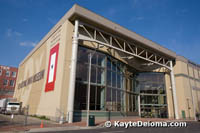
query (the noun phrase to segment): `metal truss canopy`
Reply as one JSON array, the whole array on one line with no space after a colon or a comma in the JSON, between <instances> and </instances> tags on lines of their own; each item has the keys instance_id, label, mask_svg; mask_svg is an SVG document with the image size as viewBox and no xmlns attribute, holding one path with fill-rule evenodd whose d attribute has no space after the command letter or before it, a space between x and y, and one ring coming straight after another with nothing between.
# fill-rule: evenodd
<instances>
[{"instance_id":1,"label":"metal truss canopy","mask_svg":"<svg viewBox=\"0 0 200 133\"><path fill-rule=\"evenodd\" d=\"M171 60L166 57L162 56L157 53L137 45L135 44L137 43L129 42L119 37L106 32L99 29L90 25L84 23L80 23L79 26L79 32L78 39L80 40L93 42L100 45L101 46L105 46L109 48L107 49L113 49L121 52L128 55L129 59L132 55L132 57L136 57L141 59L153 63L151 64L156 64L163 67L168 68L166 69L171 70L170 66L170 62Z\"/></svg>"}]
</instances>

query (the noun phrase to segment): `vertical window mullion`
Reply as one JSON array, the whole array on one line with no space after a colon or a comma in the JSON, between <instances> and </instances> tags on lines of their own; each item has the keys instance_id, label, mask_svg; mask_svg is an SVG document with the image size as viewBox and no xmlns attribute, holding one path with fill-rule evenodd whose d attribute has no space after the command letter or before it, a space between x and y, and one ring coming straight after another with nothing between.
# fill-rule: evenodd
<instances>
[{"instance_id":1,"label":"vertical window mullion","mask_svg":"<svg viewBox=\"0 0 200 133\"><path fill-rule=\"evenodd\" d=\"M97 95L97 86L95 86L95 109L96 111L97 103L97 98L98 100Z\"/></svg>"}]
</instances>

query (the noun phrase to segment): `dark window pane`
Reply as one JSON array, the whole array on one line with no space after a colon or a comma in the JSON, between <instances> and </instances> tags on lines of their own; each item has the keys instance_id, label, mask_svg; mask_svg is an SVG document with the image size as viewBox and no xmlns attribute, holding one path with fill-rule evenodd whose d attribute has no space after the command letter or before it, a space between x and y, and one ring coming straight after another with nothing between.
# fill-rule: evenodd
<instances>
[{"instance_id":1,"label":"dark window pane","mask_svg":"<svg viewBox=\"0 0 200 133\"><path fill-rule=\"evenodd\" d=\"M119 90L117 90L117 111L120 111L121 109L121 97L122 99L121 95L121 91Z\"/></svg>"},{"instance_id":2,"label":"dark window pane","mask_svg":"<svg viewBox=\"0 0 200 133\"><path fill-rule=\"evenodd\" d=\"M107 72L107 85L110 86L111 86L111 71L109 69Z\"/></svg>"},{"instance_id":3,"label":"dark window pane","mask_svg":"<svg viewBox=\"0 0 200 133\"><path fill-rule=\"evenodd\" d=\"M92 61L91 59L92 64L96 65L97 63L97 54L95 53L94 55L92 52Z\"/></svg>"},{"instance_id":4,"label":"dark window pane","mask_svg":"<svg viewBox=\"0 0 200 133\"><path fill-rule=\"evenodd\" d=\"M111 88L107 88L106 91L106 100L107 102L111 102Z\"/></svg>"},{"instance_id":5,"label":"dark window pane","mask_svg":"<svg viewBox=\"0 0 200 133\"><path fill-rule=\"evenodd\" d=\"M120 62L118 62L117 65L117 71L120 75L122 72L122 67Z\"/></svg>"},{"instance_id":6,"label":"dark window pane","mask_svg":"<svg viewBox=\"0 0 200 133\"><path fill-rule=\"evenodd\" d=\"M106 71L102 68L98 68L97 82L99 84L105 84L104 76L105 72Z\"/></svg>"},{"instance_id":7,"label":"dark window pane","mask_svg":"<svg viewBox=\"0 0 200 133\"><path fill-rule=\"evenodd\" d=\"M95 105L96 91L96 86L91 85L90 92L90 110L95 110Z\"/></svg>"},{"instance_id":8,"label":"dark window pane","mask_svg":"<svg viewBox=\"0 0 200 133\"><path fill-rule=\"evenodd\" d=\"M117 102L121 103L121 91L119 90L117 90Z\"/></svg>"},{"instance_id":9,"label":"dark window pane","mask_svg":"<svg viewBox=\"0 0 200 133\"><path fill-rule=\"evenodd\" d=\"M108 56L107 61L107 69L110 69L111 71L111 60Z\"/></svg>"},{"instance_id":10,"label":"dark window pane","mask_svg":"<svg viewBox=\"0 0 200 133\"><path fill-rule=\"evenodd\" d=\"M96 83L96 77L97 79L96 75L97 77L96 72L96 67L92 65L91 68L91 81L92 83Z\"/></svg>"},{"instance_id":11,"label":"dark window pane","mask_svg":"<svg viewBox=\"0 0 200 133\"><path fill-rule=\"evenodd\" d=\"M99 87L97 87L96 96L96 110L100 110L100 106L101 98L101 88Z\"/></svg>"},{"instance_id":12,"label":"dark window pane","mask_svg":"<svg viewBox=\"0 0 200 133\"><path fill-rule=\"evenodd\" d=\"M79 46L78 48L78 52L77 59L79 62L84 63L88 62L88 55L89 51L88 53L89 50L85 48Z\"/></svg>"},{"instance_id":13,"label":"dark window pane","mask_svg":"<svg viewBox=\"0 0 200 133\"><path fill-rule=\"evenodd\" d=\"M86 110L86 103L87 93L86 95L87 91L87 85L85 84L80 83L76 82L75 89L75 101L73 102L75 102L74 106L75 104L74 109L77 110Z\"/></svg>"},{"instance_id":14,"label":"dark window pane","mask_svg":"<svg viewBox=\"0 0 200 133\"><path fill-rule=\"evenodd\" d=\"M117 65L115 60L114 62L113 60L112 65L112 71L115 71L116 72Z\"/></svg>"},{"instance_id":15,"label":"dark window pane","mask_svg":"<svg viewBox=\"0 0 200 133\"><path fill-rule=\"evenodd\" d=\"M116 87L116 73L114 72L112 72L112 87Z\"/></svg>"},{"instance_id":16,"label":"dark window pane","mask_svg":"<svg viewBox=\"0 0 200 133\"><path fill-rule=\"evenodd\" d=\"M77 64L76 73L76 80L81 81L87 81L88 79L87 74L88 76L88 65L87 64L83 64L78 62Z\"/></svg>"},{"instance_id":17,"label":"dark window pane","mask_svg":"<svg viewBox=\"0 0 200 133\"><path fill-rule=\"evenodd\" d=\"M117 74L117 88L121 88L122 80L121 81L122 75L118 74Z\"/></svg>"},{"instance_id":18,"label":"dark window pane","mask_svg":"<svg viewBox=\"0 0 200 133\"><path fill-rule=\"evenodd\" d=\"M105 65L105 55L102 54L98 54L98 66L100 66L104 67Z\"/></svg>"},{"instance_id":19,"label":"dark window pane","mask_svg":"<svg viewBox=\"0 0 200 133\"><path fill-rule=\"evenodd\" d=\"M8 80L4 79L3 81L3 85L8 85Z\"/></svg>"},{"instance_id":20,"label":"dark window pane","mask_svg":"<svg viewBox=\"0 0 200 133\"><path fill-rule=\"evenodd\" d=\"M116 96L116 90L114 89L112 89L112 106L113 104L112 109L114 111L118 110L117 109L116 106L117 108L117 103L116 98L117 94Z\"/></svg>"}]
</instances>

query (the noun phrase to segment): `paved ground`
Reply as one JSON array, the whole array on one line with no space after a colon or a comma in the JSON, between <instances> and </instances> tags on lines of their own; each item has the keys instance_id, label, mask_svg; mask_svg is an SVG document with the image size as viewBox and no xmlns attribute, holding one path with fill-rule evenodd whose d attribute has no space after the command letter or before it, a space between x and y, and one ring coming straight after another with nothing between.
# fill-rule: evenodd
<instances>
[{"instance_id":1,"label":"paved ground","mask_svg":"<svg viewBox=\"0 0 200 133\"><path fill-rule=\"evenodd\" d=\"M196 133L200 133L200 122L192 122L194 121L187 122L188 126L185 128L130 128L126 129L122 128L105 128L104 125L104 121L96 121L96 126L92 127L85 127L86 123L84 122L78 122L71 124L66 123L64 124L60 124L50 121L43 121L44 127L45 128L40 128L41 120L36 118L28 117L28 122L27 126L24 126L24 116L20 115L15 116L12 122L10 115L4 115L0 114L0 132L39 132L53 132L57 133L71 132L75 132L80 133L78 132L93 133L93 132L100 133L105 133L114 132L118 133L122 132L130 132L135 133L133 132L150 133L161 133L159 132L166 133L164 132L171 133ZM124 122L127 121L173 121L175 120L163 119L152 119L136 118L132 118L128 117L121 120L119 120ZM113 122L114 120L110 121Z\"/></svg>"},{"instance_id":2,"label":"paved ground","mask_svg":"<svg viewBox=\"0 0 200 133\"><path fill-rule=\"evenodd\" d=\"M177 128L173 127L169 128L127 128L129 129L121 128L103 128L99 127L91 129L83 129L82 127L82 130L78 129L74 130L67 129L65 130L59 131L59 127L56 131L51 130L51 131L49 130L45 132L46 131L40 131L38 132L47 133L200 133L200 123L198 122L187 122L188 126L187 127Z\"/></svg>"},{"instance_id":3,"label":"paved ground","mask_svg":"<svg viewBox=\"0 0 200 133\"><path fill-rule=\"evenodd\" d=\"M15 118L11 119L11 115L6 115L0 114L0 132L5 131L22 131L29 130L31 128L39 128L41 123L41 120L37 118L32 117L28 117L27 121L27 125L25 126L24 127L25 120L25 116L21 115L14 115L14 117ZM51 121L43 121L44 125L49 125L47 126L56 125L56 123Z\"/></svg>"}]
</instances>

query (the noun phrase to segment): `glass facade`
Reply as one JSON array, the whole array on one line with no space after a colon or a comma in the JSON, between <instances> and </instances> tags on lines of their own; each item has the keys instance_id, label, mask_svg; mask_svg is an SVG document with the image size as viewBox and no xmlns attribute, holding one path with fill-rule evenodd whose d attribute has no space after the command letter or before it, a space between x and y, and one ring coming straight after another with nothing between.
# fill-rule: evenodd
<instances>
[{"instance_id":1,"label":"glass facade","mask_svg":"<svg viewBox=\"0 0 200 133\"><path fill-rule=\"evenodd\" d=\"M141 116L144 117L153 117L166 118L168 117L167 110L167 100L166 95L165 84L164 73L147 72L145 73L140 73L136 75L136 81L137 87L140 91L140 98L141 112Z\"/></svg>"},{"instance_id":2,"label":"glass facade","mask_svg":"<svg viewBox=\"0 0 200 133\"><path fill-rule=\"evenodd\" d=\"M138 99L140 95L140 99L141 117L167 117L167 108L165 86L164 73L152 73L154 72L139 73L133 68L112 57L105 53L93 50L85 47L80 46L78 47L77 66L76 75L75 98L74 110L87 110L87 98L88 78L89 58L89 54L92 53L91 70L91 77L90 105L90 110L103 111L119 111L124 113L127 115L138 115Z\"/></svg>"},{"instance_id":3,"label":"glass facade","mask_svg":"<svg viewBox=\"0 0 200 133\"><path fill-rule=\"evenodd\" d=\"M91 67L91 84L90 89L91 87L90 100L90 110L116 111L127 112L138 112L137 109L138 109L137 104L137 99L138 95L134 92L134 88L128 89L130 90L126 89L126 85L131 87L135 87L130 83L134 83L132 82L127 82L125 81L130 81L125 77L129 77L125 74L126 68L126 66L121 62L117 60L106 54L86 48L79 46L78 51L77 64L76 79L75 102L75 110L86 110L87 106L87 96L88 78L89 56L90 53L93 53ZM126 101L131 100L131 103Z\"/></svg>"}]
</instances>

